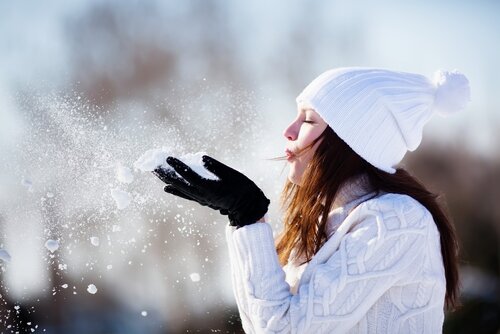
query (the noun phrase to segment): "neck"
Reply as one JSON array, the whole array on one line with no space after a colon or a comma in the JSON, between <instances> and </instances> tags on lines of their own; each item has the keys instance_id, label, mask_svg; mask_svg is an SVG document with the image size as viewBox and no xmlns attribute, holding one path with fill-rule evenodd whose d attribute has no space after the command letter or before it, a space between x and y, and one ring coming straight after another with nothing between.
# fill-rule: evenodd
<instances>
[{"instance_id":1,"label":"neck","mask_svg":"<svg viewBox=\"0 0 500 334\"><path fill-rule=\"evenodd\" d=\"M332 210L339 207L342 207L348 203L373 191L374 190L370 183L367 174L363 174L361 175L357 175L345 181L340 187L338 191L332 206Z\"/></svg>"}]
</instances>

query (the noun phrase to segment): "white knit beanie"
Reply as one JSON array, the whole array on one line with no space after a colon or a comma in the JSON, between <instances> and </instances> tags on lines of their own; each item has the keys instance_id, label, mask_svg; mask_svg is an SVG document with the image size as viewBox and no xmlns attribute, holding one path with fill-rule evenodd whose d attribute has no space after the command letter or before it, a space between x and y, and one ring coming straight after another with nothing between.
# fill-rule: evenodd
<instances>
[{"instance_id":1,"label":"white knit beanie","mask_svg":"<svg viewBox=\"0 0 500 334\"><path fill-rule=\"evenodd\" d=\"M313 108L336 133L342 139L359 155L374 166L391 174L395 173L394 166L402 160L407 151L413 151L420 145L424 125L428 122L435 112L444 116L463 110L470 99L469 80L457 70L450 71L436 70L433 81L422 75L376 68L356 67L343 67L324 72L311 82L296 99L298 105L304 104Z\"/></svg>"}]
</instances>

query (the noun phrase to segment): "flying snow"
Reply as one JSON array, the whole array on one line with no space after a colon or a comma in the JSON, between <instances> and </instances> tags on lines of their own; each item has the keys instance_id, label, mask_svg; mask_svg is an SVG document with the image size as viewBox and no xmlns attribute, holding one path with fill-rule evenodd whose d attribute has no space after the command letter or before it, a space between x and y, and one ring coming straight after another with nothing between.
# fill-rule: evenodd
<instances>
[{"instance_id":1,"label":"flying snow","mask_svg":"<svg viewBox=\"0 0 500 334\"><path fill-rule=\"evenodd\" d=\"M87 288L87 292L91 294L95 294L97 291L97 289L95 285L93 284L89 284Z\"/></svg>"},{"instance_id":2,"label":"flying snow","mask_svg":"<svg viewBox=\"0 0 500 334\"><path fill-rule=\"evenodd\" d=\"M200 277L199 273L191 273L190 275L190 279L194 282L196 282L200 281Z\"/></svg>"},{"instance_id":3,"label":"flying snow","mask_svg":"<svg viewBox=\"0 0 500 334\"><path fill-rule=\"evenodd\" d=\"M116 177L119 182L129 184L133 182L134 178L134 176L131 169L127 167L120 165L118 165L116 169Z\"/></svg>"},{"instance_id":4,"label":"flying snow","mask_svg":"<svg viewBox=\"0 0 500 334\"><path fill-rule=\"evenodd\" d=\"M58 240L54 240L50 239L45 242L45 247L52 253L54 253L57 249L58 251L59 246L59 242Z\"/></svg>"},{"instance_id":5,"label":"flying snow","mask_svg":"<svg viewBox=\"0 0 500 334\"><path fill-rule=\"evenodd\" d=\"M92 237L91 236L90 241L92 245L97 247L98 245L99 247L99 238L97 237Z\"/></svg>"},{"instance_id":6,"label":"flying snow","mask_svg":"<svg viewBox=\"0 0 500 334\"><path fill-rule=\"evenodd\" d=\"M2 260L4 262L9 262L11 261L11 257L9 253L5 250L4 249L0 249L0 260Z\"/></svg>"},{"instance_id":7,"label":"flying snow","mask_svg":"<svg viewBox=\"0 0 500 334\"><path fill-rule=\"evenodd\" d=\"M111 195L115 201L118 209L122 210L129 206L131 202L132 198L130 194L128 192L124 191L119 188L115 188L111 190Z\"/></svg>"}]
</instances>

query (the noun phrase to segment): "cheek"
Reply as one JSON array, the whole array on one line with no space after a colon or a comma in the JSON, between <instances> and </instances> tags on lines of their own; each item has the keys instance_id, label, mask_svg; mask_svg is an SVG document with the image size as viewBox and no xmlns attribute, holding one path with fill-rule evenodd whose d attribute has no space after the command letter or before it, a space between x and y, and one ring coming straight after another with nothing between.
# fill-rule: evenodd
<instances>
[{"instance_id":1,"label":"cheek","mask_svg":"<svg viewBox=\"0 0 500 334\"><path fill-rule=\"evenodd\" d=\"M317 133L316 129L308 128L304 129L304 127L301 132L300 131L297 141L297 145L298 143L299 147L303 148L311 144L320 134L321 133Z\"/></svg>"},{"instance_id":2,"label":"cheek","mask_svg":"<svg viewBox=\"0 0 500 334\"><path fill-rule=\"evenodd\" d=\"M297 158L297 162L304 170L306 166L309 163L313 156L316 150L317 144L315 144L315 145L302 155L301 156ZM309 142L307 145L308 145L311 143Z\"/></svg>"}]
</instances>

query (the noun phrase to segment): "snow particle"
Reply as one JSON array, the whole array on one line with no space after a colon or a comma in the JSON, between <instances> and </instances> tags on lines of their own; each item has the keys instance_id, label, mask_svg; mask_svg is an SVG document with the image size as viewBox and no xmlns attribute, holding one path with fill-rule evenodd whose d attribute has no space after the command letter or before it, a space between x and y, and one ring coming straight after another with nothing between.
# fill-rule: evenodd
<instances>
[{"instance_id":1,"label":"snow particle","mask_svg":"<svg viewBox=\"0 0 500 334\"><path fill-rule=\"evenodd\" d=\"M119 165L118 165L116 169L116 177L119 182L123 183L127 183L127 184L131 183L134 179L134 177L130 168Z\"/></svg>"},{"instance_id":2,"label":"snow particle","mask_svg":"<svg viewBox=\"0 0 500 334\"><path fill-rule=\"evenodd\" d=\"M132 199L131 195L129 193L118 188L116 188L111 190L111 194L116 203L118 209L122 210L129 206L130 203Z\"/></svg>"},{"instance_id":3,"label":"snow particle","mask_svg":"<svg viewBox=\"0 0 500 334\"><path fill-rule=\"evenodd\" d=\"M141 314L144 318L145 317L147 316L147 311L142 311Z\"/></svg>"},{"instance_id":4,"label":"snow particle","mask_svg":"<svg viewBox=\"0 0 500 334\"><path fill-rule=\"evenodd\" d=\"M193 282L197 282L200 281L200 277L199 273L192 273L191 272L190 277Z\"/></svg>"},{"instance_id":5,"label":"snow particle","mask_svg":"<svg viewBox=\"0 0 500 334\"><path fill-rule=\"evenodd\" d=\"M93 246L99 246L99 238L97 237L90 237L90 241Z\"/></svg>"},{"instance_id":6,"label":"snow particle","mask_svg":"<svg viewBox=\"0 0 500 334\"><path fill-rule=\"evenodd\" d=\"M97 289L95 285L93 284L89 284L87 288L87 292L91 294L95 294L97 291Z\"/></svg>"},{"instance_id":7,"label":"snow particle","mask_svg":"<svg viewBox=\"0 0 500 334\"><path fill-rule=\"evenodd\" d=\"M59 247L59 241L50 239L46 241L45 246L51 253L54 253Z\"/></svg>"},{"instance_id":8,"label":"snow particle","mask_svg":"<svg viewBox=\"0 0 500 334\"><path fill-rule=\"evenodd\" d=\"M9 253L5 250L4 249L0 249L0 260L2 260L4 262L9 262L11 261L11 257Z\"/></svg>"},{"instance_id":9,"label":"snow particle","mask_svg":"<svg viewBox=\"0 0 500 334\"><path fill-rule=\"evenodd\" d=\"M32 192L33 190L33 185L32 181L26 178L23 178L21 182L22 185L28 189L28 191Z\"/></svg>"}]
</instances>

